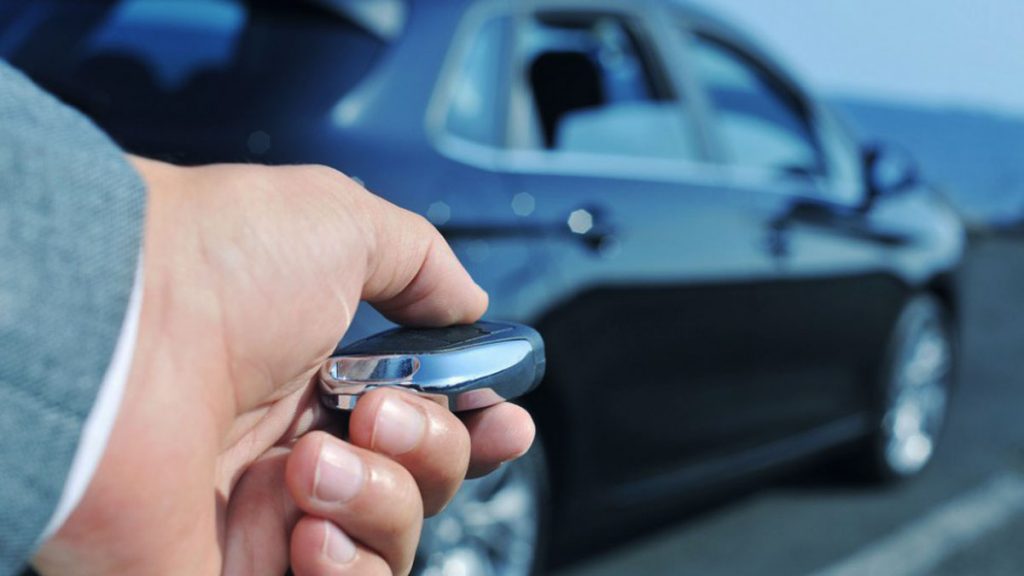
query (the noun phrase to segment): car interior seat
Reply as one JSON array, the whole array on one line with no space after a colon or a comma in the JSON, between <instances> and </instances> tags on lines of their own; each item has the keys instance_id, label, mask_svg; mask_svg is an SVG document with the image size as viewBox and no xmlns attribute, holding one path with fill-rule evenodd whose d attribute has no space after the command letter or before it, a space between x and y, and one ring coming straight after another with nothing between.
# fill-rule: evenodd
<instances>
[{"instance_id":1,"label":"car interior seat","mask_svg":"<svg viewBox=\"0 0 1024 576\"><path fill-rule=\"evenodd\" d=\"M612 104L604 107L571 111L564 116L557 129L554 142L558 150L570 152L675 159L695 157L696 152L693 145L692 129L677 102L635 101Z\"/></svg>"},{"instance_id":2,"label":"car interior seat","mask_svg":"<svg viewBox=\"0 0 1024 576\"><path fill-rule=\"evenodd\" d=\"M555 147L559 123L567 113L577 110L601 106L606 101L598 67L586 53L571 51L550 51L538 55L531 64L529 71L529 77L538 113L542 126L546 148Z\"/></svg>"}]
</instances>

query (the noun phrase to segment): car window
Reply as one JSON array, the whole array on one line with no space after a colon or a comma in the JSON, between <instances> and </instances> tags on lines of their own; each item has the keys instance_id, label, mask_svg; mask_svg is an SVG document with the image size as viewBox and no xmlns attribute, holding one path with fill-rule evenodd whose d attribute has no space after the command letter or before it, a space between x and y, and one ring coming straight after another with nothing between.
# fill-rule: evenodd
<instances>
[{"instance_id":1,"label":"car window","mask_svg":"<svg viewBox=\"0 0 1024 576\"><path fill-rule=\"evenodd\" d=\"M692 126L676 94L664 80L656 61L645 47L637 25L626 18L614 15L546 15L542 13L525 21L518 44L523 53L525 84L528 88L535 113L537 147L554 151L644 157L696 159L697 153Z\"/></svg>"},{"instance_id":2,"label":"car window","mask_svg":"<svg viewBox=\"0 0 1024 576\"><path fill-rule=\"evenodd\" d=\"M504 75L504 65L507 60L504 48L507 42L511 23L510 16L488 18L475 32L461 57L451 91L445 124L447 133L480 143L496 146L502 143L501 125L498 112L503 109L504 93L502 82Z\"/></svg>"},{"instance_id":3,"label":"car window","mask_svg":"<svg viewBox=\"0 0 1024 576\"><path fill-rule=\"evenodd\" d=\"M699 80L705 89L714 113L714 120L727 162L738 165L796 174L815 174L823 172L824 168L812 130L800 101L784 88L783 84L738 51L715 39L699 35L693 38L692 60Z\"/></svg>"},{"instance_id":4,"label":"car window","mask_svg":"<svg viewBox=\"0 0 1024 576\"><path fill-rule=\"evenodd\" d=\"M102 124L157 119L171 124L268 126L275 119L297 119L323 113L365 75L385 44L379 36L344 16L311 3L273 0L33 0L0 20L0 54L51 90L96 118Z\"/></svg>"}]
</instances>

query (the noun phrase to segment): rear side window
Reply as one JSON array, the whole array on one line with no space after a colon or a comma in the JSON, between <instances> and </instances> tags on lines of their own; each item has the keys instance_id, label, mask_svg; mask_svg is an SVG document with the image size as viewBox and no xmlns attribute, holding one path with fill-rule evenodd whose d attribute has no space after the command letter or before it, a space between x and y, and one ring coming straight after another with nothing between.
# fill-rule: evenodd
<instances>
[{"instance_id":1,"label":"rear side window","mask_svg":"<svg viewBox=\"0 0 1024 576\"><path fill-rule=\"evenodd\" d=\"M529 90L535 114L537 147L554 151L654 158L693 159L697 157L694 135L686 110L664 77L660 66L645 42L641 26L620 15L543 13L525 22L519 42L523 55L525 83Z\"/></svg>"},{"instance_id":2,"label":"rear side window","mask_svg":"<svg viewBox=\"0 0 1024 576\"><path fill-rule=\"evenodd\" d=\"M499 115L504 108L506 90L504 81L508 54L506 47L510 37L511 17L501 16L487 19L470 39L458 64L455 78L451 86L451 94L444 127L448 133L477 143L495 146L501 145L503 136L502 130L503 122Z\"/></svg>"},{"instance_id":3,"label":"rear side window","mask_svg":"<svg viewBox=\"0 0 1024 576\"><path fill-rule=\"evenodd\" d=\"M7 9L0 19L0 55L33 76L38 82L100 121L138 118L203 125L246 124L268 125L275 118L300 118L324 112L366 75L385 42L347 18L309 2L278 0L31 0Z\"/></svg>"},{"instance_id":4,"label":"rear side window","mask_svg":"<svg viewBox=\"0 0 1024 576\"><path fill-rule=\"evenodd\" d=\"M810 123L799 99L786 90L783 84L742 54L717 40L697 35L693 42L693 59L698 77L706 91L714 112L714 120L728 163L786 173L815 174L823 172L824 168Z\"/></svg>"}]
</instances>

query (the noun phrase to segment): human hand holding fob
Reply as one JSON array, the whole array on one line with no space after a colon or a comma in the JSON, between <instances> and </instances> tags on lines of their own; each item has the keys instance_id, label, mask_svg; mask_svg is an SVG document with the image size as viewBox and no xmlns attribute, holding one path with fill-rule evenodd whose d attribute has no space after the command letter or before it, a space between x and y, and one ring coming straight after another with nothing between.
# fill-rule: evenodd
<instances>
[{"instance_id":1,"label":"human hand holding fob","mask_svg":"<svg viewBox=\"0 0 1024 576\"><path fill-rule=\"evenodd\" d=\"M457 414L430 400L381 386L358 397L358 405L345 418L327 418L308 368L321 368L325 352L343 336L360 301L369 302L394 322L422 325L465 324L476 320L487 310L488 296L470 277L436 229L424 219L376 197L336 170L315 166L220 165L184 168L144 159L132 159L146 186L144 293L130 367L111 432L84 494L64 523L39 548L31 562L40 574L285 574L408 574L414 564L424 518L443 510L467 477L478 477L527 452L535 434L533 421L523 408L508 402Z\"/></svg>"},{"instance_id":2,"label":"human hand holding fob","mask_svg":"<svg viewBox=\"0 0 1024 576\"><path fill-rule=\"evenodd\" d=\"M378 388L401 389L429 399L454 412L460 412L482 408L521 396L538 385L543 376L545 367L544 345L540 334L527 325L481 321L470 324L436 328L396 328L350 344L329 358L320 370L320 398L329 409L352 411L362 395Z\"/></svg>"}]
</instances>

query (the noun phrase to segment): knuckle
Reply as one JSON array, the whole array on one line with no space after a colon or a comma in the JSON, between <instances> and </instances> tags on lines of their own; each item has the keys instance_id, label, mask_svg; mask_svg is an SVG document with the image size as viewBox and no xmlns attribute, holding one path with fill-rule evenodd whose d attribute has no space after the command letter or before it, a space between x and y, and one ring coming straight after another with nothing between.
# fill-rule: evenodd
<instances>
[{"instance_id":1,"label":"knuckle","mask_svg":"<svg viewBox=\"0 0 1024 576\"><path fill-rule=\"evenodd\" d=\"M423 215L419 213L410 211L406 211L409 216L414 223L418 230L420 230L426 233L436 233L437 231L435 226Z\"/></svg>"},{"instance_id":2,"label":"knuckle","mask_svg":"<svg viewBox=\"0 0 1024 576\"><path fill-rule=\"evenodd\" d=\"M318 164L292 166L293 173L281 175L291 181L285 184L294 187L294 180L298 180L304 183L309 187L337 202L347 210L352 210L358 208L359 202L362 197L369 195L361 185L342 172L330 166Z\"/></svg>"},{"instance_id":3,"label":"knuckle","mask_svg":"<svg viewBox=\"0 0 1024 576\"><path fill-rule=\"evenodd\" d=\"M411 213L415 223L417 231L426 236L433 242L438 242L443 241L443 237L437 227L423 215L418 213Z\"/></svg>"},{"instance_id":4,"label":"knuckle","mask_svg":"<svg viewBox=\"0 0 1024 576\"><path fill-rule=\"evenodd\" d=\"M307 164L296 167L311 178L334 183L341 181L354 183L347 175L333 167L321 164Z\"/></svg>"},{"instance_id":5,"label":"knuckle","mask_svg":"<svg viewBox=\"0 0 1024 576\"><path fill-rule=\"evenodd\" d=\"M424 239L430 241L424 244L428 245L442 238L440 233L434 224L429 221L424 215L404 208L398 207L398 215L402 224L402 229L408 233L407 240L416 244L421 244Z\"/></svg>"}]
</instances>

